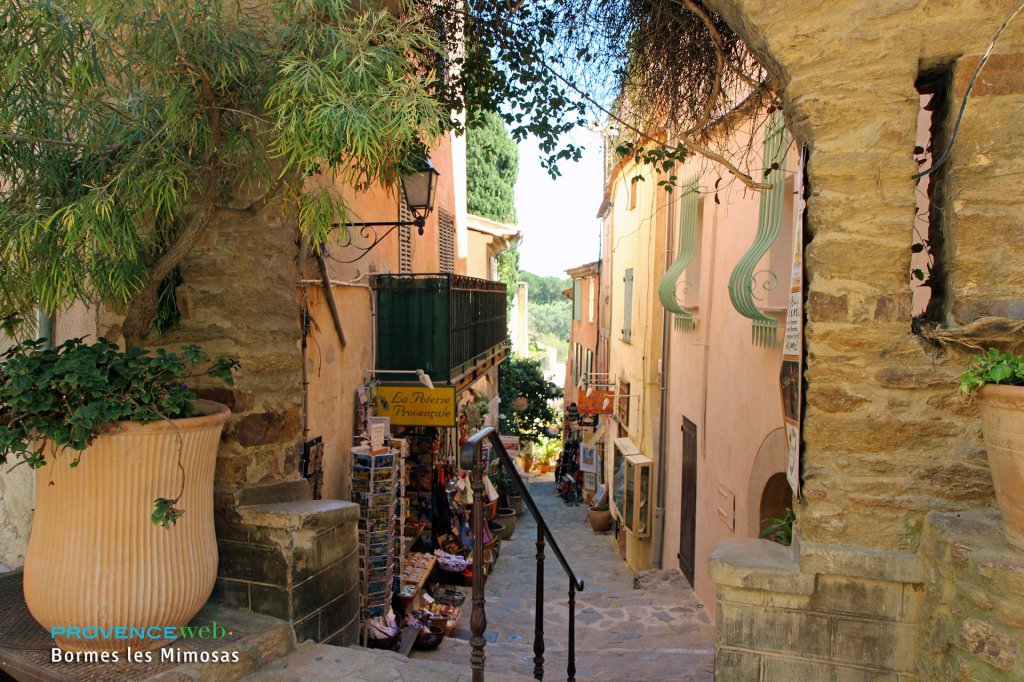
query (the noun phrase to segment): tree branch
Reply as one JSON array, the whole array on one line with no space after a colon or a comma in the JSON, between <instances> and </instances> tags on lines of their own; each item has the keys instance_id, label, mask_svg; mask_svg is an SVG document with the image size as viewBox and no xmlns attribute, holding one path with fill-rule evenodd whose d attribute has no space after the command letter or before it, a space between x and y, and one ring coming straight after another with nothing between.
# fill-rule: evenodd
<instances>
[{"instance_id":1,"label":"tree branch","mask_svg":"<svg viewBox=\"0 0 1024 682\"><path fill-rule=\"evenodd\" d=\"M680 4L698 17L708 30L715 48L716 69L711 93L701 115L689 129L685 131L684 135L690 135L703 129L710 120L721 92L722 79L725 65L724 49L721 36L711 19L691 0L673 0L676 4Z\"/></svg>"},{"instance_id":2,"label":"tree branch","mask_svg":"<svg viewBox=\"0 0 1024 682\"><path fill-rule=\"evenodd\" d=\"M727 160L723 155L695 142L684 134L680 134L679 139L683 146L723 166L746 186L756 190L770 189L773 184L754 181L752 177ZM617 116L608 109L600 104L580 88L557 72L546 63L540 65L562 82L579 94L593 106L603 113L637 134L645 141L660 145L660 142L648 134Z\"/></svg>"},{"instance_id":3,"label":"tree branch","mask_svg":"<svg viewBox=\"0 0 1024 682\"><path fill-rule=\"evenodd\" d=\"M17 142L22 142L35 144L61 146L71 148L84 149L96 151L110 151L117 148L115 146L101 147L72 141L10 133L0 133L0 139L5 139Z\"/></svg>"},{"instance_id":4,"label":"tree branch","mask_svg":"<svg viewBox=\"0 0 1024 682\"><path fill-rule=\"evenodd\" d=\"M236 206L221 204L216 205L217 210L254 215L259 213L280 191L287 181L286 176L282 175L277 180L277 181L260 196L245 206Z\"/></svg>"}]
</instances>

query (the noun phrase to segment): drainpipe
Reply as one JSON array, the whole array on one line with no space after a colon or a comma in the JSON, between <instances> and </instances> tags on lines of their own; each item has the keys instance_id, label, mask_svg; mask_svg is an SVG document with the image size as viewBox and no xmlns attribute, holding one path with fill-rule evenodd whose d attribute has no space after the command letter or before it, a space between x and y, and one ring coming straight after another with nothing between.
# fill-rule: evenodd
<instances>
[{"instance_id":1,"label":"drainpipe","mask_svg":"<svg viewBox=\"0 0 1024 682\"><path fill-rule=\"evenodd\" d=\"M655 516L653 533L652 564L655 569L663 569L664 525L665 510L666 470L667 460L666 449L668 421L667 410L667 385L669 374L669 346L670 314L668 310L663 310L662 352L660 398L659 437L657 457L657 478ZM671 266L672 252L666 244L665 257L665 271Z\"/></svg>"},{"instance_id":2,"label":"drainpipe","mask_svg":"<svg viewBox=\"0 0 1024 682\"><path fill-rule=\"evenodd\" d=\"M47 312L41 307L38 309L37 326L37 331L36 338L45 340L44 349L51 350L55 347L54 335L55 321L54 316Z\"/></svg>"}]
</instances>

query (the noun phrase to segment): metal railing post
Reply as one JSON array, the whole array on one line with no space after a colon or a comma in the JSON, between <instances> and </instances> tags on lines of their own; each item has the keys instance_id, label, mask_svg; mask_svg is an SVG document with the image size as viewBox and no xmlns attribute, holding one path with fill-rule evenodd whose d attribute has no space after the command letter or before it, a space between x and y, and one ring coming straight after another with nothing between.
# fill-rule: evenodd
<instances>
[{"instance_id":1,"label":"metal railing post","mask_svg":"<svg viewBox=\"0 0 1024 682\"><path fill-rule=\"evenodd\" d=\"M472 586L471 643L472 651L471 656L472 678L473 682L484 682L486 616L485 611L484 576L484 481L484 465L482 453L482 443L476 442L473 448L472 488L473 492L472 520L473 534L473 571Z\"/></svg>"},{"instance_id":2,"label":"metal railing post","mask_svg":"<svg viewBox=\"0 0 1024 682\"><path fill-rule=\"evenodd\" d=\"M538 680L542 680L544 672L544 650L545 652L543 623L544 613L544 564L545 530L543 518L536 518L537 527L536 580L535 611L534 666L534 677Z\"/></svg>"},{"instance_id":3,"label":"metal railing post","mask_svg":"<svg viewBox=\"0 0 1024 682\"><path fill-rule=\"evenodd\" d=\"M534 677L542 681L544 672L544 578L545 546L550 543L553 554L570 579L569 595L568 680L575 682L575 620L576 592L584 590L584 583L576 577L547 525L525 483L515 468L499 437L492 427L488 427L473 435L462 447L460 462L461 469L471 471L471 486L474 497L471 519L474 537L471 630L471 658L473 682L484 682L484 655L486 623L484 586L485 581L483 552L484 514L483 502L485 493L483 479L487 464L483 456L483 443L488 440L501 465L511 474L514 487L521 493L524 503L537 524L536 555L536 575L534 661Z\"/></svg>"},{"instance_id":4,"label":"metal railing post","mask_svg":"<svg viewBox=\"0 0 1024 682\"><path fill-rule=\"evenodd\" d=\"M568 682L575 682L576 667L575 660L575 617L576 595L576 585L574 580L570 579L569 594L569 621L567 678Z\"/></svg>"}]
</instances>

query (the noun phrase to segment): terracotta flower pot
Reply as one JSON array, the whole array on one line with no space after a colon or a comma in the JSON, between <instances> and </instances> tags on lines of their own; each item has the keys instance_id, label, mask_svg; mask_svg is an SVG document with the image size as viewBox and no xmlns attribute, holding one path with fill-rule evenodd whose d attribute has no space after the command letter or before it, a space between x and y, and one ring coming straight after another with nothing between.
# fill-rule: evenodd
<instances>
[{"instance_id":1,"label":"terracotta flower pot","mask_svg":"<svg viewBox=\"0 0 1024 682\"><path fill-rule=\"evenodd\" d=\"M978 392L984 438L998 505L1002 514L1004 534L1009 543L1024 550L1024 387L989 384Z\"/></svg>"},{"instance_id":2,"label":"terracotta flower pot","mask_svg":"<svg viewBox=\"0 0 1024 682\"><path fill-rule=\"evenodd\" d=\"M594 532L605 532L609 530L611 525L611 513L609 509L600 510L590 509L587 516Z\"/></svg>"},{"instance_id":3,"label":"terracotta flower pot","mask_svg":"<svg viewBox=\"0 0 1024 682\"><path fill-rule=\"evenodd\" d=\"M497 520L504 528L504 532L499 536L502 541L509 540L513 536L517 521L517 517L514 511L510 508L499 507L498 511Z\"/></svg>"},{"instance_id":4,"label":"terracotta flower pot","mask_svg":"<svg viewBox=\"0 0 1024 682\"><path fill-rule=\"evenodd\" d=\"M205 604L214 586L218 558L213 519L213 479L220 434L231 413L225 405L197 400L196 409L203 415L169 422L120 422L83 451L77 468L68 466L77 453L69 451L55 453L52 444L46 449L47 464L36 471L36 506L24 570L24 592L27 605L34 618L45 628L142 628L186 625ZM147 638L57 638L54 644L68 651L119 651L156 648L167 641ZM174 498L181 488L181 472L178 467L179 436L186 487L177 506L185 512L168 530L150 522L156 497Z\"/></svg>"}]
</instances>

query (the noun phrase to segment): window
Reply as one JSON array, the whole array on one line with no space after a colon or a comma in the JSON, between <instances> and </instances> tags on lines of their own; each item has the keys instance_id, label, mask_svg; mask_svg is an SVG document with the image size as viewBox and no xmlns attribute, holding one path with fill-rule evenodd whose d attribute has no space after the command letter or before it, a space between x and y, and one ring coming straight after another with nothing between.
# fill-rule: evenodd
<instances>
[{"instance_id":1,"label":"window","mask_svg":"<svg viewBox=\"0 0 1024 682\"><path fill-rule=\"evenodd\" d=\"M399 251L399 273L404 274L412 273L412 262L413 258L412 245L412 225L403 225L399 227L398 241ZM399 192L400 196L399 209L399 221L412 221L413 217L407 205L404 192Z\"/></svg>"},{"instance_id":2,"label":"window","mask_svg":"<svg viewBox=\"0 0 1024 682\"><path fill-rule=\"evenodd\" d=\"M775 311L787 309L792 279L794 237L796 213L794 209L795 189L795 180L792 174L786 180L780 231L771 247L767 256L767 262L764 266L772 275L772 279L766 283L761 302L764 309Z\"/></svg>"},{"instance_id":3,"label":"window","mask_svg":"<svg viewBox=\"0 0 1024 682\"><path fill-rule=\"evenodd\" d=\"M764 141L763 164L765 174L764 181L772 186L761 191L759 219L755 241L733 269L729 281L729 295L734 308L743 316L751 320L752 342L757 346L772 347L776 344L778 321L762 312L760 306L765 304L764 294L772 281L778 282L778 274L757 269L780 232L786 195L786 174L785 163L789 142L781 112L776 111L770 116Z\"/></svg>"},{"instance_id":4,"label":"window","mask_svg":"<svg viewBox=\"0 0 1024 682\"><path fill-rule=\"evenodd\" d=\"M913 327L917 332L923 323L944 323L947 293L945 233L942 207L944 199L947 164L934 171L917 179L915 193L917 212L913 226L910 265L910 283L913 295L912 302ZM952 69L948 64L920 73L915 84L920 97L916 144L914 156L919 172L930 169L947 144L949 132L947 126Z\"/></svg>"},{"instance_id":5,"label":"window","mask_svg":"<svg viewBox=\"0 0 1024 682\"><path fill-rule=\"evenodd\" d=\"M616 408L616 415L619 422L622 426L628 430L629 424L630 402L629 393L630 395L630 383L619 380L618 385L618 392L619 396Z\"/></svg>"},{"instance_id":6,"label":"window","mask_svg":"<svg viewBox=\"0 0 1024 682\"><path fill-rule=\"evenodd\" d=\"M588 348L585 352L584 375L588 378L588 382L589 381L593 371L593 351Z\"/></svg>"},{"instance_id":7,"label":"window","mask_svg":"<svg viewBox=\"0 0 1024 682\"><path fill-rule=\"evenodd\" d=\"M694 240L693 255L685 270L683 279L685 283L683 290L683 305L689 307L698 307L701 282L701 265L703 230L703 196L696 194L696 207L691 209L694 222Z\"/></svg>"},{"instance_id":8,"label":"window","mask_svg":"<svg viewBox=\"0 0 1024 682\"><path fill-rule=\"evenodd\" d=\"M637 203L638 183L643 179L639 176L634 176L630 181L629 188L628 210L636 209Z\"/></svg>"},{"instance_id":9,"label":"window","mask_svg":"<svg viewBox=\"0 0 1024 682\"><path fill-rule=\"evenodd\" d=\"M588 322L593 323L595 320L596 300L595 302L596 286L596 278L591 278L587 280L588 298Z\"/></svg>"},{"instance_id":10,"label":"window","mask_svg":"<svg viewBox=\"0 0 1024 682\"><path fill-rule=\"evenodd\" d=\"M573 379L573 385L576 386L578 385L582 375L581 374L582 365L581 360L582 352L582 348L580 344L574 342L573 347L572 363Z\"/></svg>"},{"instance_id":11,"label":"window","mask_svg":"<svg viewBox=\"0 0 1024 682\"><path fill-rule=\"evenodd\" d=\"M439 272L453 273L455 269L455 228L454 215L444 209L439 209L438 215L439 233Z\"/></svg>"},{"instance_id":12,"label":"window","mask_svg":"<svg viewBox=\"0 0 1024 682\"><path fill-rule=\"evenodd\" d=\"M622 339L624 342L631 343L632 314L633 276L633 268L629 268L625 270L624 280L623 309L623 318Z\"/></svg>"},{"instance_id":13,"label":"window","mask_svg":"<svg viewBox=\"0 0 1024 682\"><path fill-rule=\"evenodd\" d=\"M658 288L659 299L666 310L675 314L676 328L682 331L692 331L697 326L693 311L687 310L684 306L696 306L699 300L701 231L699 227L702 219L701 198L699 191L699 176L694 176L684 186L678 202L679 208L679 229L676 241L676 258L667 268Z\"/></svg>"},{"instance_id":14,"label":"window","mask_svg":"<svg viewBox=\"0 0 1024 682\"><path fill-rule=\"evenodd\" d=\"M582 280L574 279L572 292L573 302L573 320L578 321L582 320Z\"/></svg>"}]
</instances>

